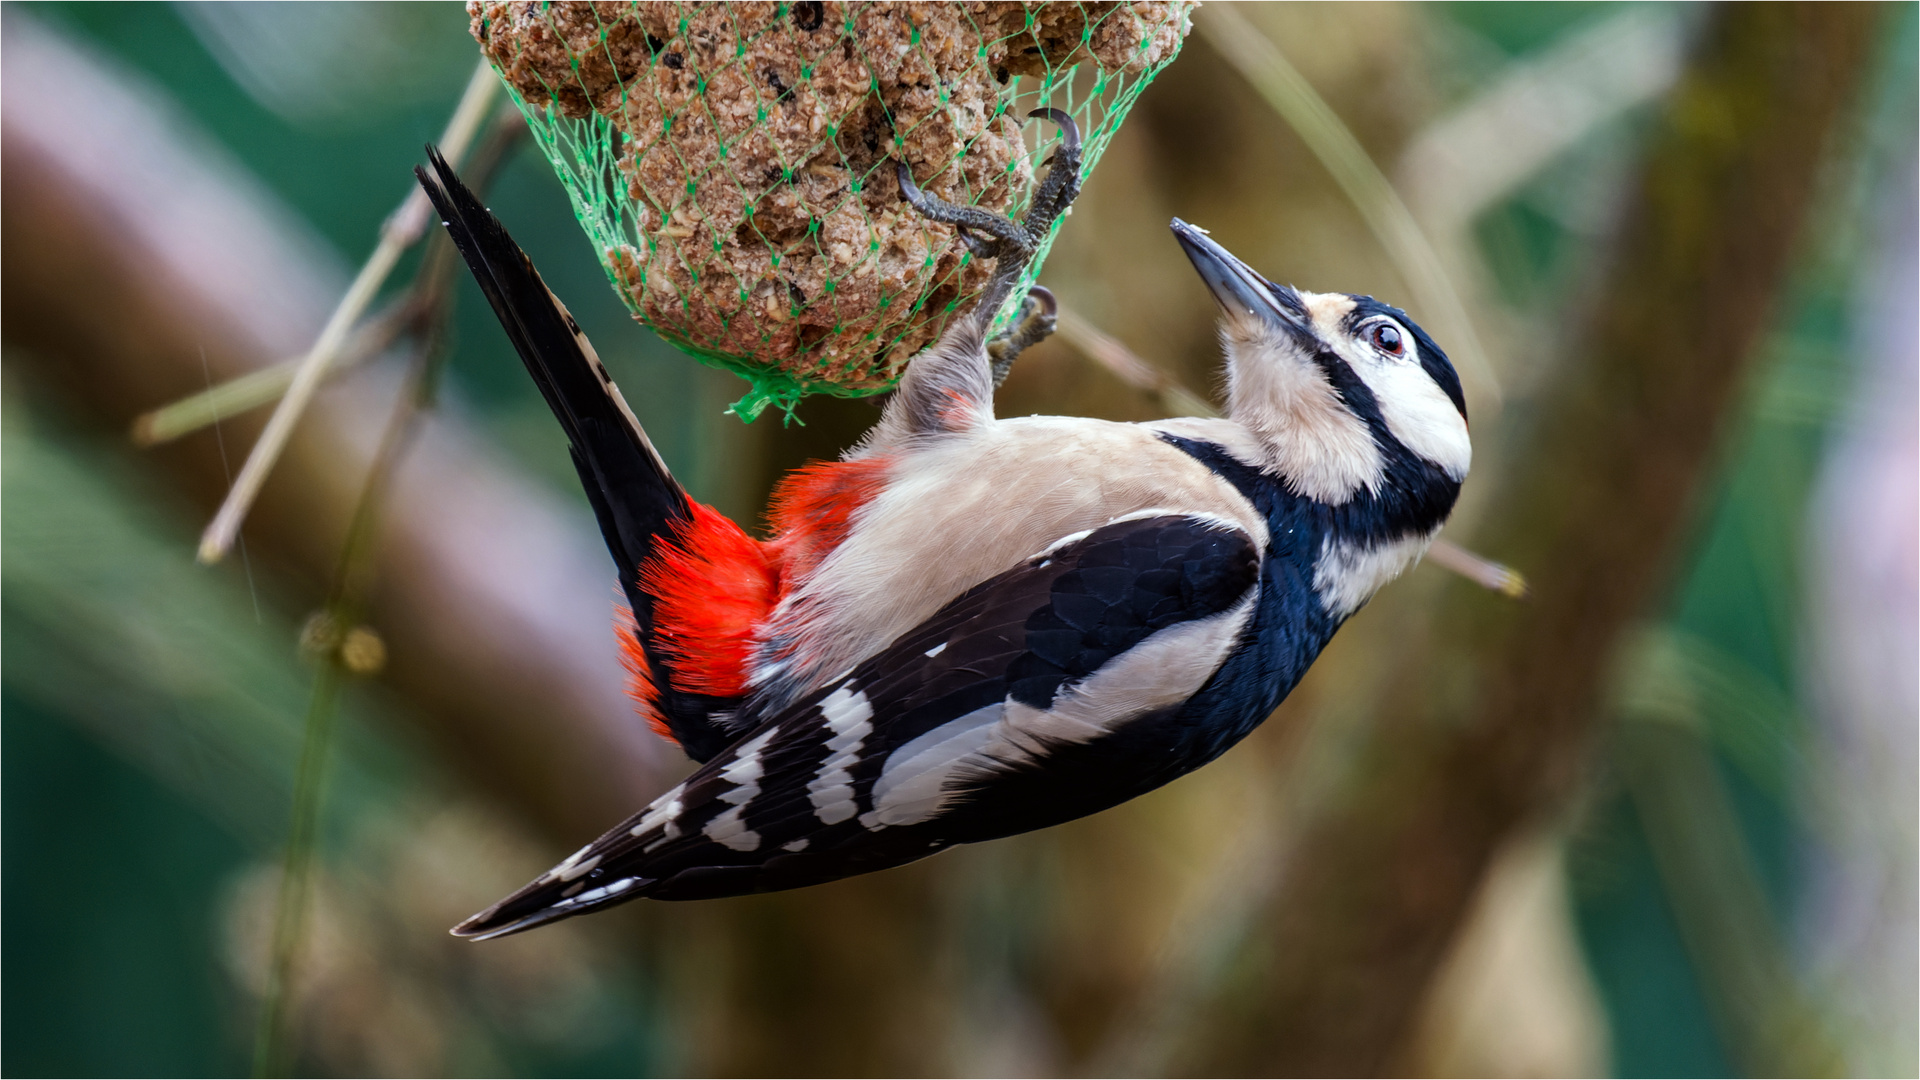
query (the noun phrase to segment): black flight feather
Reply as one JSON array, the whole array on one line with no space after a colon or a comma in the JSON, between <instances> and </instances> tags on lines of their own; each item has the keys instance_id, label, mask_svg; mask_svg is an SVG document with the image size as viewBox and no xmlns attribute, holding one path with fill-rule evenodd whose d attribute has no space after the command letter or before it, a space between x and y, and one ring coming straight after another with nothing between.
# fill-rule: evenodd
<instances>
[{"instance_id":1,"label":"black flight feather","mask_svg":"<svg viewBox=\"0 0 1920 1080\"><path fill-rule=\"evenodd\" d=\"M966 778L955 802L924 822L870 828L856 812L874 809L874 788L892 752L944 724L1007 701L1045 710L1065 690L1093 676L1159 631L1230 612L1254 589L1262 560L1249 535L1214 521L1171 515L1117 522L1029 560L967 591L853 671L771 716L661 799L672 812L647 810L613 828L564 864L455 929L462 936L493 938L637 898L698 899L810 885L910 861L952 846L1050 825L1115 805L1182 772L1178 744L1189 727L1166 711L1122 718L1092 742L1050 748L1043 765L986 770ZM828 699L858 694L870 718L854 758L834 777ZM826 782L845 785L854 806L831 822L817 810L811 787ZM728 812L752 834L752 841L729 847L706 830Z\"/></svg>"},{"instance_id":2,"label":"black flight feather","mask_svg":"<svg viewBox=\"0 0 1920 1080\"><path fill-rule=\"evenodd\" d=\"M732 709L736 701L676 691L667 677L672 668L654 640L653 597L642 588L638 572L664 534L690 517L689 500L623 402L615 386L578 325L498 219L484 207L434 147L426 147L432 171L418 166L414 171L528 371L568 438L571 456L614 562L654 679L659 710L685 751L703 761L732 740L711 719L716 712Z\"/></svg>"}]
</instances>

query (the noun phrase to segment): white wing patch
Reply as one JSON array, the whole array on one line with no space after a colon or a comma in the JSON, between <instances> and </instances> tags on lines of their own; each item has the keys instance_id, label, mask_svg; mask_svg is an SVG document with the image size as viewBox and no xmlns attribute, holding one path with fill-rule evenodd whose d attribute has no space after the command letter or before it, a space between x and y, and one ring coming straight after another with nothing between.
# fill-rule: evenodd
<instances>
[{"instance_id":1,"label":"white wing patch","mask_svg":"<svg viewBox=\"0 0 1920 1080\"><path fill-rule=\"evenodd\" d=\"M593 845L587 844L541 876L540 882L549 882L557 880L571 880L591 870L592 866L598 862L598 857L586 864L585 869L575 869L581 866L581 861L591 849Z\"/></svg>"},{"instance_id":2,"label":"white wing patch","mask_svg":"<svg viewBox=\"0 0 1920 1080\"><path fill-rule=\"evenodd\" d=\"M735 759L719 773L719 778L736 786L736 790L718 796L724 801L736 804L744 803L758 791L758 782L763 773L760 755L778 729L770 728L739 749Z\"/></svg>"},{"instance_id":3,"label":"white wing patch","mask_svg":"<svg viewBox=\"0 0 1920 1080\"><path fill-rule=\"evenodd\" d=\"M1432 534L1419 534L1372 547L1326 538L1314 570L1314 588L1324 608L1336 618L1344 619L1360 608L1381 588L1417 562L1432 541Z\"/></svg>"},{"instance_id":4,"label":"white wing patch","mask_svg":"<svg viewBox=\"0 0 1920 1080\"><path fill-rule=\"evenodd\" d=\"M809 798L819 819L825 824L832 825L853 816L856 810L850 767L859 760L862 744L872 731L872 706L864 693L842 686L831 693L819 703L818 708L831 734L826 744L828 756L808 786Z\"/></svg>"},{"instance_id":5,"label":"white wing patch","mask_svg":"<svg viewBox=\"0 0 1920 1080\"><path fill-rule=\"evenodd\" d=\"M681 834L677 819L684 807L682 798L686 786L683 782L654 800L639 822L629 830L629 835L636 838L644 836L655 829L661 830L661 836L642 850L650 852Z\"/></svg>"},{"instance_id":6,"label":"white wing patch","mask_svg":"<svg viewBox=\"0 0 1920 1080\"><path fill-rule=\"evenodd\" d=\"M705 835L714 842L737 851L754 851L760 846L761 838L757 832L747 827L743 819L744 807L736 805L710 820L704 830Z\"/></svg>"},{"instance_id":7,"label":"white wing patch","mask_svg":"<svg viewBox=\"0 0 1920 1080\"><path fill-rule=\"evenodd\" d=\"M777 728L770 727L753 739L739 747L732 762L720 772L719 778L737 786L718 796L719 800L731 804L731 808L710 820L703 831L707 837L717 843L737 851L753 851L760 846L761 836L745 825L743 818L745 806L760 793L759 781L764 771L760 758L762 752L777 732Z\"/></svg>"},{"instance_id":8,"label":"white wing patch","mask_svg":"<svg viewBox=\"0 0 1920 1080\"><path fill-rule=\"evenodd\" d=\"M557 909L588 904L617 894L634 885L638 879L630 877L619 879L604 886L583 892L575 896L557 901L552 907Z\"/></svg>"},{"instance_id":9,"label":"white wing patch","mask_svg":"<svg viewBox=\"0 0 1920 1080\"><path fill-rule=\"evenodd\" d=\"M860 816L860 824L871 830L893 825L907 825L933 818L948 801L947 782L966 762L977 762L979 754L992 738L1005 709L1004 701L979 709L930 730L896 749L887 760L872 792L873 810Z\"/></svg>"},{"instance_id":10,"label":"white wing patch","mask_svg":"<svg viewBox=\"0 0 1920 1080\"><path fill-rule=\"evenodd\" d=\"M896 749L889 757L873 789L873 810L860 816L861 824L870 829L913 824L933 818L951 802L957 786L986 772L1000 771L1044 757L1046 743L1085 743L1101 737L1128 720L1186 701L1219 669L1251 615L1254 598L1251 594L1227 612L1160 630L1079 683L1060 692L1049 709L1040 710L1009 700L987 706L935 728Z\"/></svg>"}]
</instances>

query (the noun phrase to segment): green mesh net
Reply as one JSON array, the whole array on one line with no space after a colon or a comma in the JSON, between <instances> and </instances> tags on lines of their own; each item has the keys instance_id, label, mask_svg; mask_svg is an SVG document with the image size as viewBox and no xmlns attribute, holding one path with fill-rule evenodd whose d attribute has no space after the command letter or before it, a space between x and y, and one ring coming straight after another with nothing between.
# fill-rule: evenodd
<instances>
[{"instance_id":1,"label":"green mesh net","mask_svg":"<svg viewBox=\"0 0 1920 1080\"><path fill-rule=\"evenodd\" d=\"M732 411L750 421L772 403L788 411L807 393L865 396L893 386L908 359L969 308L992 272L992 261L975 259L952 226L929 221L901 200L895 162L905 162L922 191L943 201L1020 218L1061 131L1054 124L1020 120L1040 108L1062 109L1079 124L1089 172L1141 90L1175 56L1188 30L1193 2L706 2L476 2L469 2L473 34L502 74L561 179L616 288L638 320L696 358L746 378L753 387ZM999 318L1003 323L1038 271L1053 236L1049 232Z\"/></svg>"}]
</instances>

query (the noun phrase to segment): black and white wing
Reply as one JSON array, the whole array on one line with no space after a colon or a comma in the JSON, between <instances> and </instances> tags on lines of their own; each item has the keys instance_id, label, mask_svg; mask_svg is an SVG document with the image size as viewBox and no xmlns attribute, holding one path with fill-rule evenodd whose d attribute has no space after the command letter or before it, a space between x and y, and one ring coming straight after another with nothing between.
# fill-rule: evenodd
<instances>
[{"instance_id":1,"label":"black and white wing","mask_svg":"<svg viewBox=\"0 0 1920 1080\"><path fill-rule=\"evenodd\" d=\"M905 863L950 846L1044 827L1115 805L1186 772L1179 749L1192 726L1178 714L1236 647L1253 608L1262 555L1251 536L1222 519L1154 512L1077 535L966 592L881 653L766 721L636 815L511 896L454 929L475 939L499 936L639 897L694 899L797 887Z\"/></svg>"}]
</instances>

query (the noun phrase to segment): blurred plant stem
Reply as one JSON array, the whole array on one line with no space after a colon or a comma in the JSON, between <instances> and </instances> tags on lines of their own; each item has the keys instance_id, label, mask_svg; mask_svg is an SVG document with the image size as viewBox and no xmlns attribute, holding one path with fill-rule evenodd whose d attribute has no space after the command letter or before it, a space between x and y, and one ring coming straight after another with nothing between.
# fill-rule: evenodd
<instances>
[{"instance_id":1,"label":"blurred plant stem","mask_svg":"<svg viewBox=\"0 0 1920 1080\"><path fill-rule=\"evenodd\" d=\"M434 299L420 305L429 333L416 349L411 369L357 502L326 605L308 624L302 643L315 658L316 671L297 771L275 916L271 956L255 1051L255 1075L272 1077L288 1073L293 1059L287 1024L290 995L304 933L317 828L321 815L327 761L339 692L348 675L370 675L376 672L383 647L354 649L373 633L361 626L373 564L372 554L388 492L424 409L429 408L441 359L440 330L447 313L445 299L451 246L444 235L436 235L424 261L415 292Z\"/></svg>"},{"instance_id":2,"label":"blurred plant stem","mask_svg":"<svg viewBox=\"0 0 1920 1080\"><path fill-rule=\"evenodd\" d=\"M1125 383L1154 397L1170 416L1219 417L1219 410L1162 369L1145 361L1118 340L1100 329L1072 308L1062 308L1058 315L1056 331L1062 340Z\"/></svg>"},{"instance_id":3,"label":"blurred plant stem","mask_svg":"<svg viewBox=\"0 0 1920 1080\"><path fill-rule=\"evenodd\" d=\"M440 332L448 313L447 288L452 245L443 234L434 236L414 287L426 334L415 350L411 368L359 496L325 607L310 621L302 642L316 658L316 675L306 719L276 909L270 965L255 1052L255 1074L262 1077L287 1074L293 1061L287 1023L290 994L304 931L315 842L324 793L324 779L336 705L342 684L349 674L373 674L368 661L355 658L348 643L371 632L361 627L382 513L394 476L416 431L420 414L430 406L442 354Z\"/></svg>"},{"instance_id":4,"label":"blurred plant stem","mask_svg":"<svg viewBox=\"0 0 1920 1080\"><path fill-rule=\"evenodd\" d=\"M382 225L379 241L312 346L293 371L280 402L258 438L226 498L203 534L198 554L201 562L218 562L230 549L262 485L286 446L289 436L352 330L404 252L418 241L431 221L430 204L416 186ZM448 160L458 164L486 119L499 83L489 60L480 61L439 143Z\"/></svg>"},{"instance_id":5,"label":"blurred plant stem","mask_svg":"<svg viewBox=\"0 0 1920 1080\"><path fill-rule=\"evenodd\" d=\"M220 383L202 392L140 415L131 426L130 435L135 445L145 448L168 442L281 398L290 385L302 359L295 357ZM412 315L403 304L395 304L358 327L328 366L323 376L328 379L350 372L383 353L403 331Z\"/></svg>"},{"instance_id":6,"label":"blurred plant stem","mask_svg":"<svg viewBox=\"0 0 1920 1080\"><path fill-rule=\"evenodd\" d=\"M358 497L324 607L308 624L301 643L316 659L316 674L305 724L276 909L269 970L256 1041L254 1068L257 1076L281 1076L291 1069L294 1049L289 1030L290 1003L305 926L331 733L340 690L347 677L374 675L384 663L384 648L375 632L362 626L374 573L382 522L394 481L426 411L432 407L445 357L444 332L451 313L451 279L456 254L446 233L435 231L401 308L411 313L416 343L409 369ZM467 169L467 182L483 195L507 154L527 129L517 112L502 110Z\"/></svg>"},{"instance_id":7,"label":"blurred plant stem","mask_svg":"<svg viewBox=\"0 0 1920 1080\"><path fill-rule=\"evenodd\" d=\"M1248 81L1300 136L1347 196L1396 267L1440 337L1453 343L1452 354L1477 410L1497 414L1503 403L1503 392L1471 318L1439 255L1392 185L1344 122L1268 37L1231 5L1214 5L1204 9L1194 23L1201 36Z\"/></svg>"},{"instance_id":8,"label":"blurred plant stem","mask_svg":"<svg viewBox=\"0 0 1920 1080\"><path fill-rule=\"evenodd\" d=\"M1441 248L1469 246L1468 230L1480 214L1537 177L1552 162L1625 113L1653 101L1669 89L1680 70L1693 15L1685 9L1665 6L1624 6L1531 56L1511 63L1493 83L1427 125L1402 152L1394 171L1395 186Z\"/></svg>"},{"instance_id":9,"label":"blurred plant stem","mask_svg":"<svg viewBox=\"0 0 1920 1080\"><path fill-rule=\"evenodd\" d=\"M269 967L255 1044L254 1075L264 1077L288 1075L291 1067L290 1044L286 1030L288 994L304 934L315 831L319 819L325 767L342 675L341 664L330 655L319 662L304 726L304 736L296 772L291 815L278 892Z\"/></svg>"},{"instance_id":10,"label":"blurred plant stem","mask_svg":"<svg viewBox=\"0 0 1920 1080\"><path fill-rule=\"evenodd\" d=\"M1508 457L1478 546L1531 569L1535 601L1522 605L1490 603L1484 592L1449 584L1427 624L1399 653L1370 728L1360 733L1345 776L1289 842L1277 892L1255 941L1175 1067L1200 1074L1380 1075L1403 1055L1424 993L1500 848L1527 826L1561 811L1585 774L1601 710L1596 704L1618 643L1660 597L1757 342L1767 328L1832 134L1858 86L1879 11L1868 6L1796 4L1717 7L1654 127L1607 264L1567 340L1569 354L1545 374L1528 434Z\"/></svg>"}]
</instances>

